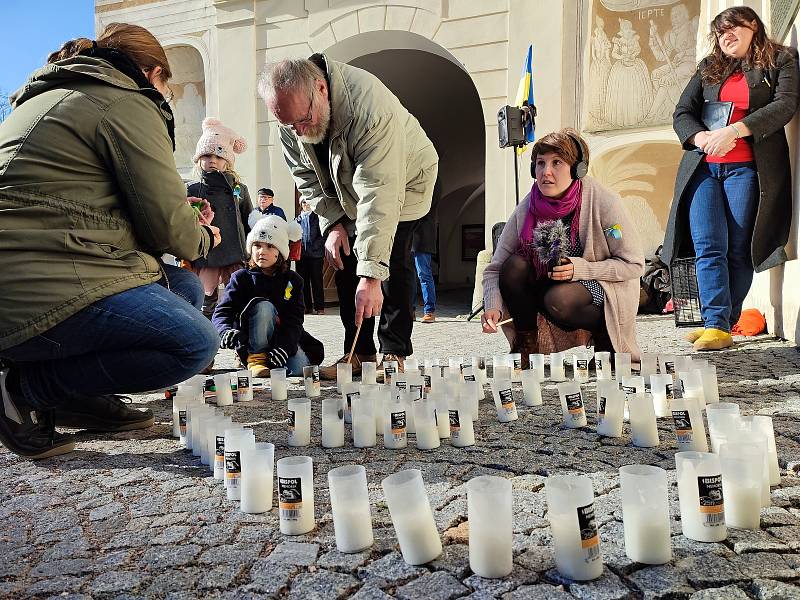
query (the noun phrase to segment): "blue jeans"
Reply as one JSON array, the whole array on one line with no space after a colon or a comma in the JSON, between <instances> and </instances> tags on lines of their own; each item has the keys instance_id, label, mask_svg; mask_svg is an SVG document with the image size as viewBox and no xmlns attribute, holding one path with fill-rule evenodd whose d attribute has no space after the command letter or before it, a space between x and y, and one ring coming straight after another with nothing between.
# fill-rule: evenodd
<instances>
[{"instance_id":1,"label":"blue jeans","mask_svg":"<svg viewBox=\"0 0 800 600\"><path fill-rule=\"evenodd\" d=\"M16 346L0 352L1 357L12 362L18 370L25 399L33 406L40 409L80 402L81 398L118 393L138 393L170 386L197 373L211 362L219 348L219 338L215 329L198 309L202 305L203 291L198 278L192 273L174 266L162 265L167 277L159 282L134 288L97 301L43 333Z\"/></svg>"},{"instance_id":2,"label":"blue jeans","mask_svg":"<svg viewBox=\"0 0 800 600\"><path fill-rule=\"evenodd\" d=\"M245 311L242 316L248 323L248 354L265 352L271 348L271 342L276 328L278 312L275 306L267 300L252 303ZM311 364L304 351L299 346L297 352L288 358L286 366L288 376L303 376L303 367Z\"/></svg>"},{"instance_id":3,"label":"blue jeans","mask_svg":"<svg viewBox=\"0 0 800 600\"><path fill-rule=\"evenodd\" d=\"M428 253L413 253L416 270L420 283L424 306L424 313L434 313L436 309L436 293L431 264L432 255ZM416 305L416 299L414 299L414 305Z\"/></svg>"},{"instance_id":4,"label":"blue jeans","mask_svg":"<svg viewBox=\"0 0 800 600\"><path fill-rule=\"evenodd\" d=\"M688 188L690 229L694 246L702 317L705 327L718 329L729 332L740 316L744 299L750 288L754 273L751 254L751 243L759 196L759 181L754 162L739 163L701 163Z\"/></svg>"}]
</instances>

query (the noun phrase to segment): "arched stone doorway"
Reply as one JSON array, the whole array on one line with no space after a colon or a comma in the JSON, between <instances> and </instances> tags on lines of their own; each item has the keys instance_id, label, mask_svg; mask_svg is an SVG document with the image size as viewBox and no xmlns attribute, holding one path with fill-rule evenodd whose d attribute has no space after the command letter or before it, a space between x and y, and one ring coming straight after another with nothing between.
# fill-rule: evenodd
<instances>
[{"instance_id":1,"label":"arched stone doorway","mask_svg":"<svg viewBox=\"0 0 800 600\"><path fill-rule=\"evenodd\" d=\"M201 124L206 115L206 94L205 71L202 57L198 50L189 45L174 45L165 49L173 75L169 85L175 95L172 104L175 121L175 139L176 143L175 158L178 171L184 179L192 179L192 159L197 142L201 134Z\"/></svg>"},{"instance_id":2,"label":"arched stone doorway","mask_svg":"<svg viewBox=\"0 0 800 600\"><path fill-rule=\"evenodd\" d=\"M483 247L485 164L485 123L479 96L471 77L457 60L444 49L428 39L413 33L397 31L377 31L355 35L324 50L328 57L357 66L374 74L395 93L409 111L416 116L439 153L439 186L441 190L437 212L438 284L440 288L471 287L474 283L476 243Z\"/></svg>"}]
</instances>

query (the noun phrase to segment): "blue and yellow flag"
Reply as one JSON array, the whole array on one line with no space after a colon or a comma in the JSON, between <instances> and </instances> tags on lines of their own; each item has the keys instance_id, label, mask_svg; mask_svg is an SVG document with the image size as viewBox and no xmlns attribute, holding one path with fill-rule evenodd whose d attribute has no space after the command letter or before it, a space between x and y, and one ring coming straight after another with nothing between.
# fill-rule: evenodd
<instances>
[{"instance_id":1,"label":"blue and yellow flag","mask_svg":"<svg viewBox=\"0 0 800 600\"><path fill-rule=\"evenodd\" d=\"M515 100L515 106L520 107L525 103L530 106L534 106L534 99L532 69L532 44L528 49L522 75ZM535 140L535 133L530 121L527 121L525 127L525 137L528 143L533 143ZM524 150L524 146L517 148L520 155Z\"/></svg>"}]
</instances>

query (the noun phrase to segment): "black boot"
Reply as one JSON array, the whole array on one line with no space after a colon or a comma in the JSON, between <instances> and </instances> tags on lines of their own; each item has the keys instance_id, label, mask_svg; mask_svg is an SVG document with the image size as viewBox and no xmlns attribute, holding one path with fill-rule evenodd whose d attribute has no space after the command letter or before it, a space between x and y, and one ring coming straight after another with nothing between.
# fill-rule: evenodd
<instances>
[{"instance_id":1,"label":"black boot","mask_svg":"<svg viewBox=\"0 0 800 600\"><path fill-rule=\"evenodd\" d=\"M74 449L75 443L72 436L56 432L52 410L35 410L26 403L20 393L9 391L9 379L10 368L0 369L0 393L2 397L2 408L0 408L0 441L9 450L17 455L33 459L41 459L68 453Z\"/></svg>"},{"instance_id":2,"label":"black boot","mask_svg":"<svg viewBox=\"0 0 800 600\"><path fill-rule=\"evenodd\" d=\"M216 290L210 295L204 295L202 309L202 314L211 320L213 313L218 301L218 289L214 289Z\"/></svg>"},{"instance_id":3,"label":"black boot","mask_svg":"<svg viewBox=\"0 0 800 600\"><path fill-rule=\"evenodd\" d=\"M128 407L123 399L130 401L129 397L114 395L103 395L72 401L69 406L63 405L56 408L54 412L55 424L60 427L108 432L114 432L144 429L154 425L154 413L149 409L140 410Z\"/></svg>"}]
</instances>

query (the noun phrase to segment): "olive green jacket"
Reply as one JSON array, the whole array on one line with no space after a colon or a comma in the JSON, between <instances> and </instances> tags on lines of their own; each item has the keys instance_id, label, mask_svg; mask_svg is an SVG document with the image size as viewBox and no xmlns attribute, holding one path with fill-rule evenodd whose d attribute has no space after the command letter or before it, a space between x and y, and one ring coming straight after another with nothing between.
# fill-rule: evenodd
<instances>
[{"instance_id":1,"label":"olive green jacket","mask_svg":"<svg viewBox=\"0 0 800 600\"><path fill-rule=\"evenodd\" d=\"M388 278L391 249L398 222L420 219L429 212L438 168L438 154L416 118L402 105L400 101L377 77L362 69L321 57L324 62L328 78L331 113L328 160L320 164L313 145L300 143L290 128L280 127L280 138L285 158L303 200L307 200L317 215L324 235L332 225L346 220L354 221L357 233L354 249L358 260L357 275L384 280Z\"/></svg>"},{"instance_id":2,"label":"olive green jacket","mask_svg":"<svg viewBox=\"0 0 800 600\"><path fill-rule=\"evenodd\" d=\"M102 59L77 57L40 68L12 98L13 111L0 126L0 350L15 346L47 330L100 299L159 280L163 276L157 257L166 252L190 260L206 255L211 245L209 231L200 225L191 207L186 202L185 186L177 172L165 121L170 116L147 97L156 90L142 90L129 78Z\"/></svg>"}]
</instances>

